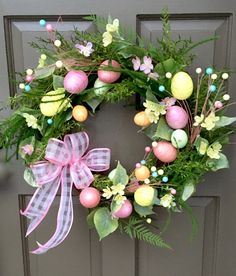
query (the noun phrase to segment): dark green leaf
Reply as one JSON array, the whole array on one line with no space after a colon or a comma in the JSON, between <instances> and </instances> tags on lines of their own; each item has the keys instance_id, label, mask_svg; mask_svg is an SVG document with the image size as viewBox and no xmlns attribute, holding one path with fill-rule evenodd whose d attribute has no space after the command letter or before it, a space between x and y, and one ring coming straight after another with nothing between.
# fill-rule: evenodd
<instances>
[{"instance_id":1,"label":"dark green leaf","mask_svg":"<svg viewBox=\"0 0 236 276\"><path fill-rule=\"evenodd\" d=\"M64 86L64 78L62 76L54 75L53 76L53 86L54 90L57 90L59 88L63 88Z\"/></svg>"},{"instance_id":2,"label":"dark green leaf","mask_svg":"<svg viewBox=\"0 0 236 276\"><path fill-rule=\"evenodd\" d=\"M148 215L154 214L156 213L152 210L153 206L144 207L139 205L138 205L135 201L133 205L135 210L141 217L146 217Z\"/></svg>"}]
</instances>

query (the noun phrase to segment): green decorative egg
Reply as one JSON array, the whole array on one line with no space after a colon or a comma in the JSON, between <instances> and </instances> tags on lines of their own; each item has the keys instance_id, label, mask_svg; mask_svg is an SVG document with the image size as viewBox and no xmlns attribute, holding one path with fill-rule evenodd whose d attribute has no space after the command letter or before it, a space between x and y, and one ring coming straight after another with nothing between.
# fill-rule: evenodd
<instances>
[{"instance_id":1,"label":"green decorative egg","mask_svg":"<svg viewBox=\"0 0 236 276\"><path fill-rule=\"evenodd\" d=\"M193 91L193 82L190 76L185 72L177 72L172 79L171 84L171 91L174 97L179 100L184 100L190 97Z\"/></svg>"},{"instance_id":2,"label":"green decorative egg","mask_svg":"<svg viewBox=\"0 0 236 276\"><path fill-rule=\"evenodd\" d=\"M185 131L181 129L178 129L174 131L173 132L171 136L171 141L172 145L176 148L184 148L186 145L188 141L188 137Z\"/></svg>"}]
</instances>

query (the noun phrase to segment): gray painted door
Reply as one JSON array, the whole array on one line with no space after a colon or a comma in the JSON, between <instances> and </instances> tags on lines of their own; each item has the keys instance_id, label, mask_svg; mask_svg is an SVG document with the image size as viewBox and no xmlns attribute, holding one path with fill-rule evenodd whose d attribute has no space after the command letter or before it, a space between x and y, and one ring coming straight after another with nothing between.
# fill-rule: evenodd
<instances>
[{"instance_id":1,"label":"gray painted door","mask_svg":"<svg viewBox=\"0 0 236 276\"><path fill-rule=\"evenodd\" d=\"M27 239L24 238L26 222L19 214L19 209L24 208L34 190L25 184L22 176L23 168L19 162L15 162L9 166L13 177L0 182L0 276L76 276L184 276L236 276L235 248L236 244L236 221L234 213L236 208L235 161L235 145L231 144L227 150L230 155L231 169L210 176L199 187L198 193L191 199L190 203L199 222L199 233L194 241L190 242L191 224L186 214L176 214L164 236L174 249L170 251L152 247L140 242L130 240L126 237L116 234L99 243L97 235L87 229L85 218L86 212L78 203L78 198L74 194L75 221L70 235L61 246L42 256L35 256L28 253L35 245L35 240L44 241L54 232L58 202L58 197L43 225ZM93 30L94 26L82 20L81 15L89 14L106 15L110 14L135 29L148 40L154 41L160 35L161 23L158 15L167 5L173 17L172 26L174 36L180 35L196 40L215 34L220 36L219 40L199 48L194 66L207 66L211 64L236 68L236 0L158 0L127 0L97 0L37 1L0 0L0 88L0 100L5 100L10 93L14 93L14 86L10 85L9 90L8 74L35 65L38 57L27 43L37 36L44 35L38 25L38 19L42 17L56 24L58 15L63 15L64 24L57 24L60 31L69 32L75 25L84 30ZM103 111L88 122L89 132L93 135L92 144L98 146L111 146L113 160L120 159L128 167L141 158L143 146L148 142L136 134L137 129L132 124L132 118L135 111L131 108L125 108L121 105L104 106ZM235 99L236 76L230 79L229 85L231 94ZM158 225L163 224L167 214L160 210ZM112 129L108 134L107 128Z\"/></svg>"}]
</instances>

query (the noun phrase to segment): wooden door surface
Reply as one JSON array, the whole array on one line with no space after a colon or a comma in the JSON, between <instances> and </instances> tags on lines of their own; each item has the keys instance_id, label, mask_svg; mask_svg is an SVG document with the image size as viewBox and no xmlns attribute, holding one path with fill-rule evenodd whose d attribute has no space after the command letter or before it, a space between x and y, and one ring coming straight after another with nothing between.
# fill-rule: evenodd
<instances>
[{"instance_id":1,"label":"wooden door surface","mask_svg":"<svg viewBox=\"0 0 236 276\"><path fill-rule=\"evenodd\" d=\"M114 234L100 243L96 234L88 229L86 222L86 211L80 206L76 194L73 198L75 218L71 232L63 244L43 255L36 256L28 253L34 248L36 239L44 243L54 231L59 198L56 199L44 223L28 239L24 238L26 227L26 220L19 215L19 209L24 209L34 190L23 181L23 167L19 161L15 161L8 166L12 177L0 181L0 276L156 276L236 276L235 248L236 244L236 221L234 212L236 208L235 161L235 143L227 148L231 165L230 170L224 170L208 176L200 186L197 193L189 202L199 222L199 230L195 240L190 241L191 224L187 214L174 214L164 237L172 246L173 250L155 248L144 243L132 240L119 234ZM83 20L83 15L93 14L106 16L110 14L114 18L119 18L121 23L137 30L141 36L153 42L161 35L161 27L160 14L163 8L168 7L171 17L171 25L174 37L181 35L196 41L216 34L220 38L216 41L200 46L197 51L197 57L192 68L214 66L236 68L236 0L157 0L118 0L100 0L34 1L0 0L0 102L15 92L14 84L9 81L13 73L36 65L39 55L27 44L36 37L45 35L38 23L39 19L44 18L57 26L59 31L69 33L75 26L82 30L95 31L93 24ZM125 107L121 104L104 106L102 111L87 123L93 146L111 146L113 163L118 160L130 167L142 156L143 147L148 141L141 136L132 122L135 111L133 107ZM230 95L235 99L236 76L234 74L229 81ZM160 209L157 224L162 225L168 215ZM56 24L58 16L62 16L64 24ZM0 151L1 160L4 152Z\"/></svg>"}]
</instances>

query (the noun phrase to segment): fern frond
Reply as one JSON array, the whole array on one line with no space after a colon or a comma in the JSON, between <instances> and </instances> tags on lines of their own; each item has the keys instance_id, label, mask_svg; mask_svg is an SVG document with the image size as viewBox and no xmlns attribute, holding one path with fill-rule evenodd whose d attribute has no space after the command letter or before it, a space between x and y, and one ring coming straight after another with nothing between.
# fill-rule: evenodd
<instances>
[{"instance_id":1,"label":"fern frond","mask_svg":"<svg viewBox=\"0 0 236 276\"><path fill-rule=\"evenodd\" d=\"M171 249L171 247L164 242L160 235L157 234L153 232L147 227L143 224L145 222L144 221L134 216L131 216L128 222L126 221L122 221L123 225L119 227L121 232L125 232L131 239L135 238L139 240L144 241L152 245L157 246L163 248L167 248Z\"/></svg>"}]
</instances>

